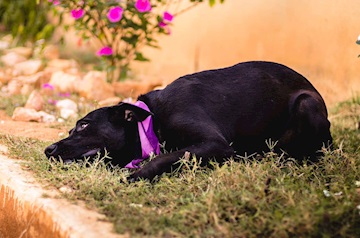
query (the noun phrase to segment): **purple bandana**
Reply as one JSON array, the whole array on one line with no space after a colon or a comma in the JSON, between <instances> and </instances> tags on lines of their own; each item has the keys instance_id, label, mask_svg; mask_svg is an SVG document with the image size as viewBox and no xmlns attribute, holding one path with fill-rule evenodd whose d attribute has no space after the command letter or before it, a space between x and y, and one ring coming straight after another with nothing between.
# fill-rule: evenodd
<instances>
[{"instance_id":1,"label":"purple bandana","mask_svg":"<svg viewBox=\"0 0 360 238\"><path fill-rule=\"evenodd\" d=\"M133 160L124 167L133 169L136 168L140 168L139 164L145 159L146 159L153 153L157 156L160 152L160 147L159 142L155 134L153 129L152 116L150 115L144 120L140 122L139 120L138 124L138 128L141 145L142 150L142 154L141 158L138 158ZM141 101L137 101L134 105L145 110L150 112L149 108L148 107L145 103Z\"/></svg>"}]
</instances>

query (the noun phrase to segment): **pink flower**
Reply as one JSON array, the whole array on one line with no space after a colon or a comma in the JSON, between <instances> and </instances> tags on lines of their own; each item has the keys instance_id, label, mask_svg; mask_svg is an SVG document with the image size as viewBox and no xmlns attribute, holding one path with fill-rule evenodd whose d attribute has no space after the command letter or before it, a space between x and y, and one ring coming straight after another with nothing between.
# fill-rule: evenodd
<instances>
[{"instance_id":1,"label":"pink flower","mask_svg":"<svg viewBox=\"0 0 360 238\"><path fill-rule=\"evenodd\" d=\"M75 9L71 11L71 14L74 19L77 20L83 17L85 13L85 12L84 10L80 8L81 9Z\"/></svg>"},{"instance_id":2,"label":"pink flower","mask_svg":"<svg viewBox=\"0 0 360 238\"><path fill-rule=\"evenodd\" d=\"M60 0L48 0L48 2L53 2L53 5L59 5L60 4Z\"/></svg>"},{"instance_id":3,"label":"pink flower","mask_svg":"<svg viewBox=\"0 0 360 238\"><path fill-rule=\"evenodd\" d=\"M137 0L137 2L135 4L136 9L140 12L142 13L145 12L151 11L151 5L149 0Z\"/></svg>"},{"instance_id":4,"label":"pink flower","mask_svg":"<svg viewBox=\"0 0 360 238\"><path fill-rule=\"evenodd\" d=\"M48 103L52 105L56 105L57 101L57 100L52 99L48 99Z\"/></svg>"},{"instance_id":5,"label":"pink flower","mask_svg":"<svg viewBox=\"0 0 360 238\"><path fill-rule=\"evenodd\" d=\"M97 53L98 56L109 56L113 54L113 51L111 47L106 46L106 47L101 48Z\"/></svg>"},{"instance_id":6,"label":"pink flower","mask_svg":"<svg viewBox=\"0 0 360 238\"><path fill-rule=\"evenodd\" d=\"M167 24L163 21L162 20L159 24L159 26L163 28L167 26Z\"/></svg>"},{"instance_id":7,"label":"pink flower","mask_svg":"<svg viewBox=\"0 0 360 238\"><path fill-rule=\"evenodd\" d=\"M45 89L47 89L54 90L54 86L49 83L45 83L45 85L44 83L42 87Z\"/></svg>"},{"instance_id":8,"label":"pink flower","mask_svg":"<svg viewBox=\"0 0 360 238\"><path fill-rule=\"evenodd\" d=\"M69 97L72 95L68 92L64 93L59 93L58 96L63 97Z\"/></svg>"},{"instance_id":9,"label":"pink flower","mask_svg":"<svg viewBox=\"0 0 360 238\"><path fill-rule=\"evenodd\" d=\"M166 21L171 22L173 19L173 15L166 11L165 11L163 15L163 20Z\"/></svg>"},{"instance_id":10,"label":"pink flower","mask_svg":"<svg viewBox=\"0 0 360 238\"><path fill-rule=\"evenodd\" d=\"M121 20L123 12L123 9L119 6L114 7L110 8L109 13L108 11L107 17L109 20L111 22L116 23L114 22L119 22Z\"/></svg>"},{"instance_id":11,"label":"pink flower","mask_svg":"<svg viewBox=\"0 0 360 238\"><path fill-rule=\"evenodd\" d=\"M159 27L164 28L168 35L169 34L170 36L171 32L170 27L168 27L168 25L173 19L173 15L166 11L166 13L165 11L163 15L163 19L160 23L159 21Z\"/></svg>"}]
</instances>

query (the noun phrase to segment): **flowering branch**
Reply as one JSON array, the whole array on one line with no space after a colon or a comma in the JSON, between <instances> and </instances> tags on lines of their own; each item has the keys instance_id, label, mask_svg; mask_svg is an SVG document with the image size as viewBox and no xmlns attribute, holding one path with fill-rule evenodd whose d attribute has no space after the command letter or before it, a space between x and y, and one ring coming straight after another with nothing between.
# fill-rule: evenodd
<instances>
[{"instance_id":1,"label":"flowering branch","mask_svg":"<svg viewBox=\"0 0 360 238\"><path fill-rule=\"evenodd\" d=\"M105 63L108 74L108 81L112 82L125 77L132 61L150 61L142 54L141 50L144 46L157 47L156 35L166 34L171 35L171 24L174 18L196 6L204 0L180 0L176 1L156 0L48 0L59 7L60 15L65 14L71 14L75 21L74 27L81 35L83 39L95 38L100 46L97 54ZM190 1L190 5L184 9L170 10L175 3L178 4L183 1ZM214 0L209 0L209 4L213 4Z\"/></svg>"}]
</instances>

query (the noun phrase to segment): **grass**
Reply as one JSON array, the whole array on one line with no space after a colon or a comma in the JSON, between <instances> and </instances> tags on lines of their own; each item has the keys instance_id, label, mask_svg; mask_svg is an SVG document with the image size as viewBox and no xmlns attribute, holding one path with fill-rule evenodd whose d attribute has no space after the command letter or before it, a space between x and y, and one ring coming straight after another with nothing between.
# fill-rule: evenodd
<instances>
[{"instance_id":1,"label":"grass","mask_svg":"<svg viewBox=\"0 0 360 238\"><path fill-rule=\"evenodd\" d=\"M360 98L355 98L343 103L331 110L332 131L335 143L335 151L326 151L324 156L317 164L309 163L298 164L296 161L288 160L269 151L261 161L248 158L230 160L222 166L216 163L212 163L213 169L200 167L198 159L182 160L183 167L178 173L163 176L157 183L150 183L145 181L129 184L124 180L128 173L126 169L107 169L101 157L93 165L88 163L67 165L59 163L49 163L42 153L46 143L31 139L22 139L1 135L0 142L8 144L12 157L24 159L24 168L31 170L38 179L47 186L67 189L62 195L73 201L82 200L91 208L95 207L100 212L106 214L108 220L113 222L115 231L119 233L129 233L133 237L360 237L360 185L360 134L357 126L360 120Z\"/></svg>"}]
</instances>

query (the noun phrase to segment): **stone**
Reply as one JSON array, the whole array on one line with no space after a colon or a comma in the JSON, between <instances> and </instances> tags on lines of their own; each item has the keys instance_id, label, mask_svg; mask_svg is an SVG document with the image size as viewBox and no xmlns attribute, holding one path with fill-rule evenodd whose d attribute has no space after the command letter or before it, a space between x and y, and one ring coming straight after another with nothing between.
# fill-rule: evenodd
<instances>
[{"instance_id":1,"label":"stone","mask_svg":"<svg viewBox=\"0 0 360 238\"><path fill-rule=\"evenodd\" d=\"M117 82L113 83L113 86L116 94L120 95L124 97L129 97L136 98L142 94L144 94L152 90L156 87L161 86L161 83L157 82L151 82L135 81L131 81L127 80L129 81Z\"/></svg>"},{"instance_id":2,"label":"stone","mask_svg":"<svg viewBox=\"0 0 360 238\"><path fill-rule=\"evenodd\" d=\"M11 48L6 50L7 53L9 53L13 52L17 54L25 57L26 58L30 58L32 54L33 51L32 48L24 47L14 47L16 48Z\"/></svg>"},{"instance_id":3,"label":"stone","mask_svg":"<svg viewBox=\"0 0 360 238\"><path fill-rule=\"evenodd\" d=\"M110 97L115 97L114 89L113 88L110 84L106 82L106 74L105 72L95 71L89 71L83 78L76 86L76 90L79 94L81 96L87 99L95 100L100 101Z\"/></svg>"},{"instance_id":4,"label":"stone","mask_svg":"<svg viewBox=\"0 0 360 238\"><path fill-rule=\"evenodd\" d=\"M61 109L60 110L60 117L64 119L74 118L78 117L78 114L74 111L70 109L63 108Z\"/></svg>"},{"instance_id":5,"label":"stone","mask_svg":"<svg viewBox=\"0 0 360 238\"><path fill-rule=\"evenodd\" d=\"M25 105L25 108L31 108L36 110L37 111L41 111L45 104L45 102L42 96L38 91L34 90L30 95Z\"/></svg>"},{"instance_id":6,"label":"stone","mask_svg":"<svg viewBox=\"0 0 360 238\"><path fill-rule=\"evenodd\" d=\"M56 69L55 71L59 70L64 71L65 71L71 68L78 68L78 65L76 61L74 60L58 59L54 59L50 61L49 61L47 65L47 66L51 68L55 68Z\"/></svg>"},{"instance_id":7,"label":"stone","mask_svg":"<svg viewBox=\"0 0 360 238\"><path fill-rule=\"evenodd\" d=\"M47 113L43 111L39 111L38 113L39 113L42 119L42 121L40 122L51 123L56 121L56 117L53 115Z\"/></svg>"},{"instance_id":8,"label":"stone","mask_svg":"<svg viewBox=\"0 0 360 238\"><path fill-rule=\"evenodd\" d=\"M24 84L28 84L32 85L37 88L41 88L45 83L49 82L51 75L50 74L43 71L41 71L35 74L26 76L26 75L19 76L14 79L16 79L20 81L20 82Z\"/></svg>"},{"instance_id":9,"label":"stone","mask_svg":"<svg viewBox=\"0 0 360 238\"><path fill-rule=\"evenodd\" d=\"M56 108L59 109L61 118L66 119L71 118L69 117L75 118L78 116L77 111L78 113L78 108L76 103L73 101L69 99L65 99L58 101L56 104Z\"/></svg>"},{"instance_id":10,"label":"stone","mask_svg":"<svg viewBox=\"0 0 360 238\"><path fill-rule=\"evenodd\" d=\"M73 189L71 187L67 186L63 186L59 188L59 191L62 193L72 193L73 191Z\"/></svg>"},{"instance_id":11,"label":"stone","mask_svg":"<svg viewBox=\"0 0 360 238\"><path fill-rule=\"evenodd\" d=\"M23 85L20 81L16 80L11 80L8 84L7 86L7 90L8 94L13 95L17 95L21 94L21 89Z\"/></svg>"},{"instance_id":12,"label":"stone","mask_svg":"<svg viewBox=\"0 0 360 238\"><path fill-rule=\"evenodd\" d=\"M100 107L111 106L118 104L120 101L121 103L121 98L117 97L111 97L106 99L105 99L98 102L98 104Z\"/></svg>"},{"instance_id":13,"label":"stone","mask_svg":"<svg viewBox=\"0 0 360 238\"><path fill-rule=\"evenodd\" d=\"M15 64L13 70L13 75L32 75L38 72L42 69L43 65L41 60L28 60L23 62Z\"/></svg>"},{"instance_id":14,"label":"stone","mask_svg":"<svg viewBox=\"0 0 360 238\"><path fill-rule=\"evenodd\" d=\"M77 75L68 74L62 71L58 71L53 73L49 82L49 84L53 86L55 90L65 93L74 91L74 85L79 83L81 78Z\"/></svg>"},{"instance_id":15,"label":"stone","mask_svg":"<svg viewBox=\"0 0 360 238\"><path fill-rule=\"evenodd\" d=\"M57 46L53 45L48 45L44 47L43 52L43 54L42 52L44 58L48 60L51 60L58 59L60 56L59 48Z\"/></svg>"},{"instance_id":16,"label":"stone","mask_svg":"<svg viewBox=\"0 0 360 238\"><path fill-rule=\"evenodd\" d=\"M41 111L37 112L35 109L22 107L16 107L14 111L12 117L12 119L16 121L35 122L53 122L56 120L55 116L49 114L43 111Z\"/></svg>"},{"instance_id":17,"label":"stone","mask_svg":"<svg viewBox=\"0 0 360 238\"><path fill-rule=\"evenodd\" d=\"M76 112L78 111L78 108L76 102L75 102L70 99L62 99L64 100L59 100L56 104L56 108L61 109L68 109L73 111Z\"/></svg>"},{"instance_id":18,"label":"stone","mask_svg":"<svg viewBox=\"0 0 360 238\"><path fill-rule=\"evenodd\" d=\"M30 84L22 84L20 92L21 95L30 95L32 91L33 92L35 90L34 86Z\"/></svg>"},{"instance_id":19,"label":"stone","mask_svg":"<svg viewBox=\"0 0 360 238\"><path fill-rule=\"evenodd\" d=\"M0 40L0 50L4 50L9 48L10 44L10 43L6 41Z\"/></svg>"},{"instance_id":20,"label":"stone","mask_svg":"<svg viewBox=\"0 0 360 238\"><path fill-rule=\"evenodd\" d=\"M6 84L10 81L11 77L8 75L7 75L5 71L0 70L0 82L4 84Z\"/></svg>"},{"instance_id":21,"label":"stone","mask_svg":"<svg viewBox=\"0 0 360 238\"><path fill-rule=\"evenodd\" d=\"M23 62L27 60L27 58L14 52L11 52L6 54L2 56L1 56L0 60L5 66L10 67L14 66L16 64Z\"/></svg>"}]
</instances>

